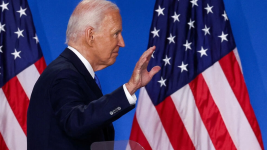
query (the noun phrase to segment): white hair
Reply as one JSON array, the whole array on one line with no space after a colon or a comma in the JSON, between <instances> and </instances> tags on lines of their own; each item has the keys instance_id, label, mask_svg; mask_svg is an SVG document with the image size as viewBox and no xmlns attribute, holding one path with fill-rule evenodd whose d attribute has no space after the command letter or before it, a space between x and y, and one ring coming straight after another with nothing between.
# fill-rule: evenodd
<instances>
[{"instance_id":1,"label":"white hair","mask_svg":"<svg viewBox=\"0 0 267 150\"><path fill-rule=\"evenodd\" d=\"M116 4L106 0L82 0L76 7L71 16L68 23L66 34L66 42L67 44L69 40L75 42L80 34L84 34L86 28L91 27L95 29L96 30L98 30L108 10L119 10L119 9Z\"/></svg>"}]
</instances>

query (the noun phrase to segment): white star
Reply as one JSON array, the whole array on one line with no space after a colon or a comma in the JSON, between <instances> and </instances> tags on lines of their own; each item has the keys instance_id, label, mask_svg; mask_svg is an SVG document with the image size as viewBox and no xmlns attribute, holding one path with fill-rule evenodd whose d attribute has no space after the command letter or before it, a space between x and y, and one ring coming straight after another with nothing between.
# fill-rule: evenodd
<instances>
[{"instance_id":1,"label":"white star","mask_svg":"<svg viewBox=\"0 0 267 150\"><path fill-rule=\"evenodd\" d=\"M170 62L171 57L168 58L166 54L166 58L162 60L165 62L165 67L167 64L171 65Z\"/></svg>"},{"instance_id":2,"label":"white star","mask_svg":"<svg viewBox=\"0 0 267 150\"><path fill-rule=\"evenodd\" d=\"M209 4L207 4L207 7L205 8L207 11L207 15L209 12L213 13L212 10L213 6L209 6Z\"/></svg>"},{"instance_id":3,"label":"white star","mask_svg":"<svg viewBox=\"0 0 267 150\"><path fill-rule=\"evenodd\" d=\"M159 34L158 34L160 30L160 29L157 30L154 26L154 31L151 31L152 35L153 33L153 38L156 36L160 37L159 36Z\"/></svg>"},{"instance_id":4,"label":"white star","mask_svg":"<svg viewBox=\"0 0 267 150\"><path fill-rule=\"evenodd\" d=\"M192 4L192 9L195 5L198 6L197 1L199 0L193 0L189 2L193 3Z\"/></svg>"},{"instance_id":5,"label":"white star","mask_svg":"<svg viewBox=\"0 0 267 150\"><path fill-rule=\"evenodd\" d=\"M205 32L205 36L207 34L210 34L209 30L211 29L209 28L207 28L206 24L204 29L201 29Z\"/></svg>"},{"instance_id":6,"label":"white star","mask_svg":"<svg viewBox=\"0 0 267 150\"><path fill-rule=\"evenodd\" d=\"M160 7L156 10L154 11L158 12L158 16L160 16L160 14L164 15L163 10L166 8L162 8L159 6Z\"/></svg>"},{"instance_id":7,"label":"white star","mask_svg":"<svg viewBox=\"0 0 267 150\"><path fill-rule=\"evenodd\" d=\"M188 22L189 28L190 30L192 26L194 29L194 24L192 24L196 21L191 21L191 18L189 24Z\"/></svg>"},{"instance_id":8,"label":"white star","mask_svg":"<svg viewBox=\"0 0 267 150\"><path fill-rule=\"evenodd\" d=\"M21 58L20 55L21 51L19 51L17 52L15 48L15 52L10 54L14 55L14 61L17 57Z\"/></svg>"},{"instance_id":9,"label":"white star","mask_svg":"<svg viewBox=\"0 0 267 150\"><path fill-rule=\"evenodd\" d=\"M156 52L154 50L153 53L151 55L152 58L154 58L154 55L152 55Z\"/></svg>"},{"instance_id":10,"label":"white star","mask_svg":"<svg viewBox=\"0 0 267 150\"><path fill-rule=\"evenodd\" d=\"M19 27L17 32L13 32L18 35L18 39L20 36L24 37L22 33L24 30L20 30Z\"/></svg>"},{"instance_id":11,"label":"white star","mask_svg":"<svg viewBox=\"0 0 267 150\"><path fill-rule=\"evenodd\" d=\"M0 34L1 32L1 31L5 31L4 27L5 25L4 23L3 26L0 22Z\"/></svg>"},{"instance_id":12,"label":"white star","mask_svg":"<svg viewBox=\"0 0 267 150\"><path fill-rule=\"evenodd\" d=\"M186 52L187 50L187 49L191 49L191 46L189 46L193 43L188 43L188 41L187 39L185 44L182 45L186 47Z\"/></svg>"},{"instance_id":13,"label":"white star","mask_svg":"<svg viewBox=\"0 0 267 150\"><path fill-rule=\"evenodd\" d=\"M223 40L228 41L226 37L227 35L228 37L228 34L224 34L224 33L223 31L221 36L217 36L221 38L221 42L225 41Z\"/></svg>"},{"instance_id":14,"label":"white star","mask_svg":"<svg viewBox=\"0 0 267 150\"><path fill-rule=\"evenodd\" d=\"M185 71L183 70L188 71L186 67L187 67L188 64L184 64L182 60L182 65L177 67L181 68L181 72Z\"/></svg>"},{"instance_id":15,"label":"white star","mask_svg":"<svg viewBox=\"0 0 267 150\"><path fill-rule=\"evenodd\" d=\"M2 1L2 5L0 5L1 8L2 6L2 13L5 9L8 10L9 10L7 6L9 3L4 3L4 1Z\"/></svg>"},{"instance_id":16,"label":"white star","mask_svg":"<svg viewBox=\"0 0 267 150\"><path fill-rule=\"evenodd\" d=\"M206 51L209 49L204 49L202 46L200 51L197 51L201 54L201 58L203 55L209 56L206 54Z\"/></svg>"},{"instance_id":17,"label":"white star","mask_svg":"<svg viewBox=\"0 0 267 150\"><path fill-rule=\"evenodd\" d=\"M36 40L36 45L39 41L37 35L35 33L35 37L32 38Z\"/></svg>"},{"instance_id":18,"label":"white star","mask_svg":"<svg viewBox=\"0 0 267 150\"><path fill-rule=\"evenodd\" d=\"M166 86L165 81L166 83L166 79L163 79L161 76L161 80L157 81L160 83L160 87L164 86L162 85Z\"/></svg>"},{"instance_id":19,"label":"white star","mask_svg":"<svg viewBox=\"0 0 267 150\"><path fill-rule=\"evenodd\" d=\"M224 10L224 14L221 15L224 17L225 21L229 19L228 18L226 12Z\"/></svg>"},{"instance_id":20,"label":"white star","mask_svg":"<svg viewBox=\"0 0 267 150\"><path fill-rule=\"evenodd\" d=\"M4 46L0 46L0 52L3 53L2 48Z\"/></svg>"},{"instance_id":21,"label":"white star","mask_svg":"<svg viewBox=\"0 0 267 150\"><path fill-rule=\"evenodd\" d=\"M174 20L174 22L177 21L179 22L179 18L180 14L177 15L175 11L173 16L171 16Z\"/></svg>"},{"instance_id":22,"label":"white star","mask_svg":"<svg viewBox=\"0 0 267 150\"><path fill-rule=\"evenodd\" d=\"M169 44L173 42L174 43L175 43L174 38L176 37L171 35L173 34L170 34L170 37L166 38L169 40Z\"/></svg>"},{"instance_id":23,"label":"white star","mask_svg":"<svg viewBox=\"0 0 267 150\"><path fill-rule=\"evenodd\" d=\"M16 12L20 13L20 17L23 15L27 16L25 12L27 8L23 9L22 8L21 6L19 11Z\"/></svg>"}]
</instances>

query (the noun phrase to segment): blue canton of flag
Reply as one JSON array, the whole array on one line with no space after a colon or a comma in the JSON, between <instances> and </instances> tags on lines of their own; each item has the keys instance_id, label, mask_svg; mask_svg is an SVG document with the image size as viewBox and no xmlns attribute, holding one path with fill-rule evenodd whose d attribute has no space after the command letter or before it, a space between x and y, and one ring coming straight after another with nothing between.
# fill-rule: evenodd
<instances>
[{"instance_id":1,"label":"blue canton of flag","mask_svg":"<svg viewBox=\"0 0 267 150\"><path fill-rule=\"evenodd\" d=\"M1 69L0 82L0 87L1 87L12 78L29 66L34 63L42 57L42 53L36 33L33 23L32 16L28 4L26 0L2 0L0 7L1 20L0 25L0 62Z\"/></svg>"}]
</instances>

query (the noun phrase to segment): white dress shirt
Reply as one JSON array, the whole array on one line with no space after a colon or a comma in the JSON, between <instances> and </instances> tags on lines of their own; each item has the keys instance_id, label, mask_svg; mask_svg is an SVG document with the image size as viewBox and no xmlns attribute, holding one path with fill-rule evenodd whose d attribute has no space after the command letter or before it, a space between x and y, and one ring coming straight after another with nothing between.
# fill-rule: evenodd
<instances>
[{"instance_id":1,"label":"white dress shirt","mask_svg":"<svg viewBox=\"0 0 267 150\"><path fill-rule=\"evenodd\" d=\"M92 67L88 61L80 54L77 50L70 46L68 46L69 49L75 53L85 66L88 71L93 78L94 80L95 76L95 73ZM125 85L124 83L123 87L125 94L130 104L132 105L136 104L136 101L137 99L135 94L131 95L130 94Z\"/></svg>"}]
</instances>

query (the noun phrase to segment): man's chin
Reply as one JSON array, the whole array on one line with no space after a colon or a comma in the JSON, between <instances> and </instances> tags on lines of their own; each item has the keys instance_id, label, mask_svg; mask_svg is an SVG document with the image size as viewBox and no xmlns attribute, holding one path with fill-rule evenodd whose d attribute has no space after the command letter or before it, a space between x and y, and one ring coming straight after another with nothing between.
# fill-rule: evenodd
<instances>
[{"instance_id":1,"label":"man's chin","mask_svg":"<svg viewBox=\"0 0 267 150\"><path fill-rule=\"evenodd\" d=\"M109 66L113 65L116 61L116 57L113 57L113 59L112 57L108 63Z\"/></svg>"}]
</instances>

